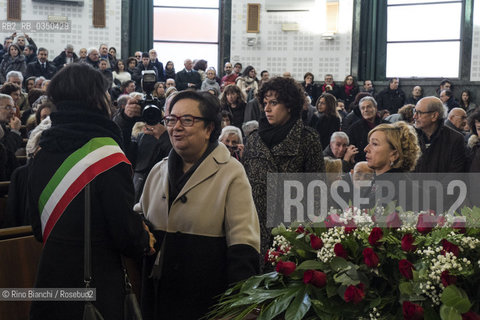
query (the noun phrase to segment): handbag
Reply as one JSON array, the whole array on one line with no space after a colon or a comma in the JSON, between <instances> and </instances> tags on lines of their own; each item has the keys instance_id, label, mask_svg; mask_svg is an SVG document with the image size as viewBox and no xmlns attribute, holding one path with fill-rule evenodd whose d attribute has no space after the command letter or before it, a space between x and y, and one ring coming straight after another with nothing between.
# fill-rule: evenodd
<instances>
[{"instance_id":1,"label":"handbag","mask_svg":"<svg viewBox=\"0 0 480 320\"><path fill-rule=\"evenodd\" d=\"M90 202L90 184L87 184L85 188L85 227L84 234L85 232L84 247L84 278L85 288L90 288L90 283L92 279L91 274L91 239L90 220L91 211ZM127 268L122 256L122 263L124 274L124 282L126 295L124 301L124 320L143 320L137 299L135 294L132 290L132 286L128 277ZM104 320L103 317L95 306L89 301L87 301L84 307L83 320Z\"/></svg>"}]
</instances>

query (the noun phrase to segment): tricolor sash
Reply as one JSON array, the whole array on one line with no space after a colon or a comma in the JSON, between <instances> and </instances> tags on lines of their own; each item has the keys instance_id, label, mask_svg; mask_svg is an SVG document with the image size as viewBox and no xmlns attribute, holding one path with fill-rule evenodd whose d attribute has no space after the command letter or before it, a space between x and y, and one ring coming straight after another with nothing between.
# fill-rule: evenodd
<instances>
[{"instance_id":1,"label":"tricolor sash","mask_svg":"<svg viewBox=\"0 0 480 320\"><path fill-rule=\"evenodd\" d=\"M41 220L43 239L44 244L56 223L72 200L80 193L83 188L97 176L122 162L130 163L121 149L115 141L109 137L101 137L92 139L73 153L61 164L42 192L39 199L39 211L41 215Z\"/></svg>"}]
</instances>

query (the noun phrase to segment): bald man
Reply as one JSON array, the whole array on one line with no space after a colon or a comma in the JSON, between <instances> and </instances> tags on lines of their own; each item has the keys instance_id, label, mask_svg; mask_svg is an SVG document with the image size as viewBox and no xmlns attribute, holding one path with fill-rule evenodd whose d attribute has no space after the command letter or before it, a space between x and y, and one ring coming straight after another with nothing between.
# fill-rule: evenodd
<instances>
[{"instance_id":1,"label":"bald man","mask_svg":"<svg viewBox=\"0 0 480 320\"><path fill-rule=\"evenodd\" d=\"M463 135L464 134L464 130L467 123L467 116L466 111L461 108L454 108L449 112L447 120L445 121L445 125L457 131Z\"/></svg>"}]
</instances>

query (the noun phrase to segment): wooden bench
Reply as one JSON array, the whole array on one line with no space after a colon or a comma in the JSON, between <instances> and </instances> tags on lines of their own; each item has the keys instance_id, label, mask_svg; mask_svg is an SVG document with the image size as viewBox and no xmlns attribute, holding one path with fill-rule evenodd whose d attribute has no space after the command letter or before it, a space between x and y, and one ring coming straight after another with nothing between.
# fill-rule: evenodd
<instances>
[{"instance_id":1,"label":"wooden bench","mask_svg":"<svg viewBox=\"0 0 480 320\"><path fill-rule=\"evenodd\" d=\"M0 229L0 288L32 288L35 280L36 272L40 257L42 248L42 244L33 237L30 225L21 227ZM0 319L19 320L28 319L30 306L30 301L0 301Z\"/></svg>"}]
</instances>

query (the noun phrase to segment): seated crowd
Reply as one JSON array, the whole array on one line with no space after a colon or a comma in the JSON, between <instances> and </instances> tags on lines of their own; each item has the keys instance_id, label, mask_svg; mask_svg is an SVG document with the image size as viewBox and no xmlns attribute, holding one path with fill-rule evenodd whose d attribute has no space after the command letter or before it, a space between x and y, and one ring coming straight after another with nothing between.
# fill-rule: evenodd
<instances>
[{"instance_id":1,"label":"seated crowd","mask_svg":"<svg viewBox=\"0 0 480 320\"><path fill-rule=\"evenodd\" d=\"M201 116L169 114L174 110L180 110L181 103L173 110L169 102L180 100L213 99L221 108L221 132L218 138L206 144L215 147L218 142L223 143L232 156L243 164L251 189L260 227L260 254L264 256L272 241L266 222L266 172L336 172L354 182L357 176L378 176L386 172L480 172L480 110L472 100L469 90L462 90L460 102L454 98L452 81L442 80L438 90L438 97L424 97L421 86L415 86L409 98L399 87L399 78L391 79L387 88L376 94L372 81L366 80L360 88L353 75L347 75L341 84L336 83L331 74L325 74L323 83L316 83L312 72L306 72L303 81L298 84L287 71L282 77L270 77L267 70L262 71L259 80L254 66L247 66L244 71L241 63L225 63L223 77L203 59L195 60L185 59L183 70L176 72L172 60L164 64L158 60L156 51L136 52L134 56L123 60L117 57L115 48L103 44L98 48L80 49L77 56L72 45L67 45L62 53L50 61L47 48L37 48L33 40L26 35L22 37L7 38L0 53L0 181L11 181L7 210L3 223L4 227L30 224L25 208L25 184L29 161L22 167L19 162L22 156L33 158L38 151L41 132L50 126L49 114L57 108L46 98L49 82L59 70L75 63L87 64L99 71L107 81L111 100L110 118L118 126L123 137L123 149L134 170L135 203L146 205L141 193L148 184L148 175L158 162L172 154L172 132L179 126L192 127ZM156 80L151 92L146 92L145 70L153 72ZM198 91L211 97L182 95L186 91ZM188 153L183 161L188 163ZM391 130L399 133L391 135Z\"/></svg>"}]
</instances>

